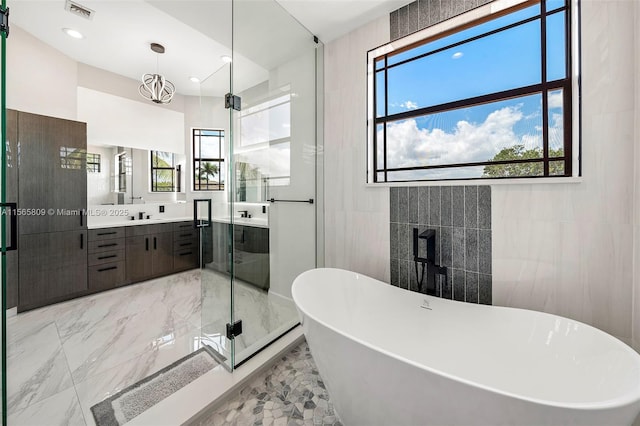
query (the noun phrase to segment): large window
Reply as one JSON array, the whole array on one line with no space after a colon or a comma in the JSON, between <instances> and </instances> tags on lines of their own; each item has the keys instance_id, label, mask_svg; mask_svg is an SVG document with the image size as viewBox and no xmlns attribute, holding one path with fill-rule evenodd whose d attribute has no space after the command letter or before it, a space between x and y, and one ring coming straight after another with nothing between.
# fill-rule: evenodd
<instances>
[{"instance_id":1,"label":"large window","mask_svg":"<svg viewBox=\"0 0 640 426\"><path fill-rule=\"evenodd\" d=\"M225 150L224 141L224 130L193 129L192 134L193 172L193 187L194 191L224 190L224 179L225 173L224 164L224 154Z\"/></svg>"},{"instance_id":2,"label":"large window","mask_svg":"<svg viewBox=\"0 0 640 426\"><path fill-rule=\"evenodd\" d=\"M151 158L151 192L169 192L180 191L179 183L180 181L180 166L175 164L175 154L168 152L154 151L150 151Z\"/></svg>"},{"instance_id":3,"label":"large window","mask_svg":"<svg viewBox=\"0 0 640 426\"><path fill-rule=\"evenodd\" d=\"M458 31L398 48L398 41L369 53L370 82L369 87L369 182L377 182L494 178L572 176L571 104L572 100L570 25L569 6L562 0L543 0L492 19L477 22Z\"/></svg>"}]
</instances>

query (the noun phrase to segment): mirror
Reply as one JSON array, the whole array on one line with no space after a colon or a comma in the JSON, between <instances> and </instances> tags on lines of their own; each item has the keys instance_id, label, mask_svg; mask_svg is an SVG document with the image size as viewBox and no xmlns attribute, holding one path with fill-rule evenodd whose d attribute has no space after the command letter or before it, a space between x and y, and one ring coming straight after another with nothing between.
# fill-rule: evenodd
<instances>
[{"instance_id":1,"label":"mirror","mask_svg":"<svg viewBox=\"0 0 640 426\"><path fill-rule=\"evenodd\" d=\"M185 168L186 159L184 155L167 152L153 151L128 147L87 145L87 171L88 205L142 204L148 201L157 202L173 202L184 199L185 177L182 172Z\"/></svg>"}]
</instances>

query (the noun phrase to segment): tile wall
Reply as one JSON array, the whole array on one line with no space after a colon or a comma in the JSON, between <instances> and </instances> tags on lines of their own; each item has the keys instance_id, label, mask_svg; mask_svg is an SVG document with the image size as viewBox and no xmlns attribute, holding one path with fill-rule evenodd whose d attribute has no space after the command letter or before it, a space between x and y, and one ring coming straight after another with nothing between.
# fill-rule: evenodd
<instances>
[{"instance_id":1,"label":"tile wall","mask_svg":"<svg viewBox=\"0 0 640 426\"><path fill-rule=\"evenodd\" d=\"M409 4L390 13L390 39L394 40L436 24L492 1L494 0L417 0Z\"/></svg>"},{"instance_id":2,"label":"tile wall","mask_svg":"<svg viewBox=\"0 0 640 426\"><path fill-rule=\"evenodd\" d=\"M492 304L491 199L491 186L434 186L430 187L390 187L390 284L415 291L425 291L418 287L413 252L413 228L418 228L420 233L427 229L434 229L436 233L436 264L447 267L447 280L437 279L438 295L445 298L474 303ZM426 244L420 244L420 257L426 257ZM418 275L423 270L418 266Z\"/></svg>"}]
</instances>

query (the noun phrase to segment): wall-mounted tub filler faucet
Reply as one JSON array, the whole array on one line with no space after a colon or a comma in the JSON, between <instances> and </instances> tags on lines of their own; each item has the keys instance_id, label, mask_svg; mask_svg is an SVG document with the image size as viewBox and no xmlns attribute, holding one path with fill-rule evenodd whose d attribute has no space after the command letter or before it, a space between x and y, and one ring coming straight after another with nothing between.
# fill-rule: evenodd
<instances>
[{"instance_id":1,"label":"wall-mounted tub filler faucet","mask_svg":"<svg viewBox=\"0 0 640 426\"><path fill-rule=\"evenodd\" d=\"M436 275L444 275L444 285L447 285L447 268L435 264L435 229L428 229L420 234L418 228L413 228L413 250L416 275L416 280L419 292L431 295L437 295L438 291L435 279ZM426 258L419 257L419 244L420 240L425 240L426 244ZM422 265L422 270L421 274L418 273L418 263ZM425 273L426 268L426 284L424 281Z\"/></svg>"}]
</instances>

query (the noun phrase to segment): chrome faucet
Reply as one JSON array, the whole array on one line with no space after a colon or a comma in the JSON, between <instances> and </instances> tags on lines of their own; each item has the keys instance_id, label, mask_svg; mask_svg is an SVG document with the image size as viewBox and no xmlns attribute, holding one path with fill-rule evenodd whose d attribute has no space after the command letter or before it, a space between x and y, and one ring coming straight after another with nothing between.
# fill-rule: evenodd
<instances>
[{"instance_id":1,"label":"chrome faucet","mask_svg":"<svg viewBox=\"0 0 640 426\"><path fill-rule=\"evenodd\" d=\"M240 217L243 218L249 218L250 216L247 210L242 210L238 211L240 213Z\"/></svg>"}]
</instances>

